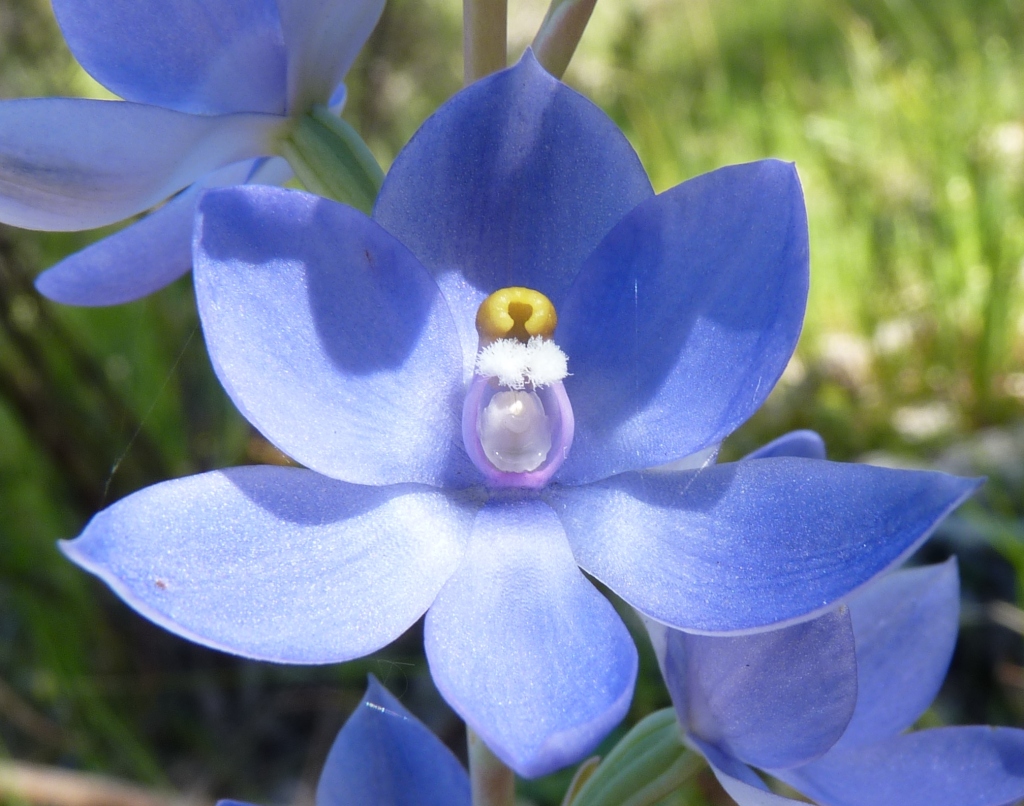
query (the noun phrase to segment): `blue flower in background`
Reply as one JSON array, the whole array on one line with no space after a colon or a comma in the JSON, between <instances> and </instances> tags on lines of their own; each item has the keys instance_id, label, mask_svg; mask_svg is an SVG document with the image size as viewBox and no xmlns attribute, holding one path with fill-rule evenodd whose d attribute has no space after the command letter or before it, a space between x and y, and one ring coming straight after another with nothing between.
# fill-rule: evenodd
<instances>
[{"instance_id":1,"label":"blue flower in background","mask_svg":"<svg viewBox=\"0 0 1024 806\"><path fill-rule=\"evenodd\" d=\"M371 675L365 696L340 731L327 757L318 783L315 800L316 806L470 806L471 799L469 778L460 763L442 742L375 679ZM236 801L220 801L218 806L250 806Z\"/></svg>"},{"instance_id":2,"label":"blue flower in background","mask_svg":"<svg viewBox=\"0 0 1024 806\"><path fill-rule=\"evenodd\" d=\"M290 117L344 96L341 80L380 17L382 0L56 0L53 8L69 46L85 70L126 102L60 98L13 100L0 102L0 221L24 228L63 231L101 227L143 212L185 188L183 192L140 221L65 259L36 280L40 292L56 301L80 305L106 305L134 300L165 286L191 268L191 236L196 202L204 187L252 182L281 183L291 175L283 159L263 159L278 152L275 145Z\"/></svg>"},{"instance_id":3,"label":"blue flower in background","mask_svg":"<svg viewBox=\"0 0 1024 806\"><path fill-rule=\"evenodd\" d=\"M751 767L763 768L823 806L1009 806L1024 796L1024 730L983 726L938 728L904 733L922 715L939 691L955 646L959 617L959 586L955 558L943 564L894 572L876 581L850 599L848 606L802 624L742 637L715 637L687 634L652 624L652 638L681 723L691 743L705 754L721 784L740 806L781 806L798 802L769 792ZM825 457L818 435L800 432L783 438L748 458L790 455Z\"/></svg>"},{"instance_id":4,"label":"blue flower in background","mask_svg":"<svg viewBox=\"0 0 1024 806\"><path fill-rule=\"evenodd\" d=\"M433 678L444 697L499 757L524 776L538 776L580 759L624 716L638 667L635 646L611 604L580 571L580 567L652 619L702 632L753 631L820 612L907 555L976 484L956 477L791 458L709 466L716 445L759 407L783 370L799 335L807 292L807 236L802 194L793 166L772 160L722 169L655 196L630 144L599 109L545 73L529 53L518 66L477 83L440 108L399 155L382 189L372 220L350 208L304 193L262 186L212 190L199 205L195 285L208 349L221 382L245 416L283 451L310 469L245 466L151 486L99 513L65 552L147 617L186 638L244 656L291 663L329 663L360 657L387 645L425 614L425 647ZM484 338L505 313L515 339ZM662 465L696 455L687 471ZM531 330L538 310L548 329Z\"/></svg>"}]
</instances>

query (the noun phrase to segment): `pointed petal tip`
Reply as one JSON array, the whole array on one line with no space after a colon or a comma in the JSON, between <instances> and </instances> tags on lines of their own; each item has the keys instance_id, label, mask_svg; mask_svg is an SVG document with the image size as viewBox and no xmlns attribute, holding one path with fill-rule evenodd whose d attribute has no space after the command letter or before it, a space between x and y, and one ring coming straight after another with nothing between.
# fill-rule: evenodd
<instances>
[{"instance_id":1,"label":"pointed petal tip","mask_svg":"<svg viewBox=\"0 0 1024 806\"><path fill-rule=\"evenodd\" d=\"M943 518L963 503L987 482L987 477L982 476L976 477L964 477L941 473L935 473L950 480L948 484L948 488L951 496L955 498L955 503L952 503L949 509L943 516Z\"/></svg>"},{"instance_id":2,"label":"pointed petal tip","mask_svg":"<svg viewBox=\"0 0 1024 806\"><path fill-rule=\"evenodd\" d=\"M113 290L100 288L87 282L83 283L77 272L66 272L62 264L58 264L39 274L34 281L34 286L40 295L50 301L63 305L79 307L106 307L134 301L144 294L120 293L120 289Z\"/></svg>"},{"instance_id":3,"label":"pointed petal tip","mask_svg":"<svg viewBox=\"0 0 1024 806\"><path fill-rule=\"evenodd\" d=\"M136 289L107 289L81 282L81 277L64 271L62 265L58 265L44 271L35 278L34 285L39 294L48 300L63 305L81 307L106 307L133 302L155 289L149 289L140 293L134 293Z\"/></svg>"},{"instance_id":4,"label":"pointed petal tip","mask_svg":"<svg viewBox=\"0 0 1024 806\"><path fill-rule=\"evenodd\" d=\"M74 539L61 539L55 542L58 549L68 560L78 563L75 556L76 550L73 545Z\"/></svg>"},{"instance_id":5,"label":"pointed petal tip","mask_svg":"<svg viewBox=\"0 0 1024 806\"><path fill-rule=\"evenodd\" d=\"M40 294L50 300L59 303L66 304L62 297L60 285L54 276L52 269L46 269L34 279L33 285Z\"/></svg>"},{"instance_id":6,"label":"pointed petal tip","mask_svg":"<svg viewBox=\"0 0 1024 806\"><path fill-rule=\"evenodd\" d=\"M84 549L83 541L87 543L85 539L89 526L88 523L82 533L75 538L61 539L56 542L58 550L71 562L90 573L101 576L101 572L92 559Z\"/></svg>"},{"instance_id":7,"label":"pointed petal tip","mask_svg":"<svg viewBox=\"0 0 1024 806\"><path fill-rule=\"evenodd\" d=\"M404 714L408 712L400 702L379 680L373 673L369 673L367 677L367 687L363 699L363 704L369 704L386 707L390 709L399 711Z\"/></svg>"},{"instance_id":8,"label":"pointed petal tip","mask_svg":"<svg viewBox=\"0 0 1024 806\"><path fill-rule=\"evenodd\" d=\"M540 744L533 747L515 747L496 739L484 738L491 750L520 776L530 780L554 773L578 762L591 755L608 733L624 719L631 705L638 673L638 655L634 648L632 670L629 685L625 686L615 701L603 712L587 723L573 726L549 736ZM490 734L482 725L480 730L473 726L483 738Z\"/></svg>"},{"instance_id":9,"label":"pointed petal tip","mask_svg":"<svg viewBox=\"0 0 1024 806\"><path fill-rule=\"evenodd\" d=\"M747 181L758 183L765 183L772 182L789 186L802 195L802 185L795 162L769 157L753 161L726 166L717 170L733 171L748 175Z\"/></svg>"},{"instance_id":10,"label":"pointed petal tip","mask_svg":"<svg viewBox=\"0 0 1024 806\"><path fill-rule=\"evenodd\" d=\"M518 63L509 69L515 70L521 66L525 68L538 70L546 76L556 81L558 81L546 71L543 66L537 58L533 50L532 46L527 46Z\"/></svg>"},{"instance_id":11,"label":"pointed petal tip","mask_svg":"<svg viewBox=\"0 0 1024 806\"><path fill-rule=\"evenodd\" d=\"M593 753L607 733L624 719L631 704L636 674L634 669L634 681L609 710L590 723L550 736L540 745L532 748L514 747L504 744L499 740L488 738L486 730L482 732L474 727L494 753L519 776L528 779L534 779L551 774L577 763Z\"/></svg>"}]
</instances>

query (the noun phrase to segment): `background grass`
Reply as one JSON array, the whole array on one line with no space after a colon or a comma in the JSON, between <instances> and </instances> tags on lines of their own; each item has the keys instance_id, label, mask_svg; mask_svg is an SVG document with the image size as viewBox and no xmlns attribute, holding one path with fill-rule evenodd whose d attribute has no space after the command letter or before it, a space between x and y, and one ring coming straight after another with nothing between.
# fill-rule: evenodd
<instances>
[{"instance_id":1,"label":"background grass","mask_svg":"<svg viewBox=\"0 0 1024 806\"><path fill-rule=\"evenodd\" d=\"M958 553L964 578L963 628L950 679L925 723L988 722L1024 726L1024 646L1021 636L994 620L991 601L1024 605L1024 304L1024 1L1008 0L602 0L567 80L602 106L627 133L659 190L724 164L771 156L796 161L806 192L811 228L812 288L805 330L795 358L768 404L724 446L732 458L796 426L823 433L835 458L930 466L991 476L984 494L957 514L921 554L928 562ZM187 644L149 625L59 556L54 541L74 535L95 510L150 482L216 467L273 459L272 450L240 418L218 388L205 357L187 278L147 300L108 310L78 310L50 304L32 290L34 274L104 233L37 234L0 226L0 749L13 757L100 771L205 795L242 797L265 803L307 803L332 735L361 696L367 671L376 674L458 751L462 727L436 694L424 665L418 628L376 657L343 666L300 669L245 662ZM394 0L352 74L347 115L386 166L416 127L460 85L460 7L451 0ZM46 2L0 0L0 98L61 94L104 95L67 54ZM668 703L647 649L630 721ZM525 0L511 10L511 51L515 58L543 17L544 5ZM700 776L673 804L725 803L709 776ZM523 785L524 798L555 804L565 775Z\"/></svg>"}]
</instances>

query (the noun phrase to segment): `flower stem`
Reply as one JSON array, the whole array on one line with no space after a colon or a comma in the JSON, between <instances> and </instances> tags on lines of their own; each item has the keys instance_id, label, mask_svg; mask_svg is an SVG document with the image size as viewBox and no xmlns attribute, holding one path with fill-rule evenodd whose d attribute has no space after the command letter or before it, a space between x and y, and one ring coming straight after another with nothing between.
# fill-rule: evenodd
<instances>
[{"instance_id":1,"label":"flower stem","mask_svg":"<svg viewBox=\"0 0 1024 806\"><path fill-rule=\"evenodd\" d=\"M507 64L507 0L464 0L464 84L468 85L489 74L504 69Z\"/></svg>"},{"instance_id":2,"label":"flower stem","mask_svg":"<svg viewBox=\"0 0 1024 806\"><path fill-rule=\"evenodd\" d=\"M582 36L597 0L553 0L532 45L535 55L543 67L556 78L562 77Z\"/></svg>"},{"instance_id":3,"label":"flower stem","mask_svg":"<svg viewBox=\"0 0 1024 806\"><path fill-rule=\"evenodd\" d=\"M474 731L467 725L467 739L470 777L473 806L515 806L515 776L512 770L496 757Z\"/></svg>"},{"instance_id":4,"label":"flower stem","mask_svg":"<svg viewBox=\"0 0 1024 806\"><path fill-rule=\"evenodd\" d=\"M280 152L288 161L298 178L309 191L351 205L369 215L382 183L384 174L368 147L349 124L322 106L317 106L296 121L280 144Z\"/></svg>"}]
</instances>

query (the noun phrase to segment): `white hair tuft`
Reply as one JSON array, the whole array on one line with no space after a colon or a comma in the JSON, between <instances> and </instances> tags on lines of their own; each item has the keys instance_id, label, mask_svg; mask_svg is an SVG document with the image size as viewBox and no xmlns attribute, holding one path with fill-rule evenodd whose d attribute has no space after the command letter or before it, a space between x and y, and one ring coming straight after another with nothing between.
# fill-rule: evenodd
<instances>
[{"instance_id":1,"label":"white hair tuft","mask_svg":"<svg viewBox=\"0 0 1024 806\"><path fill-rule=\"evenodd\" d=\"M480 376L497 378L499 384L514 390L523 390L528 384L536 389L546 386L561 380L567 376L567 356L554 342L535 335L526 344L514 339L500 339L483 348L477 356L476 371Z\"/></svg>"}]
</instances>

